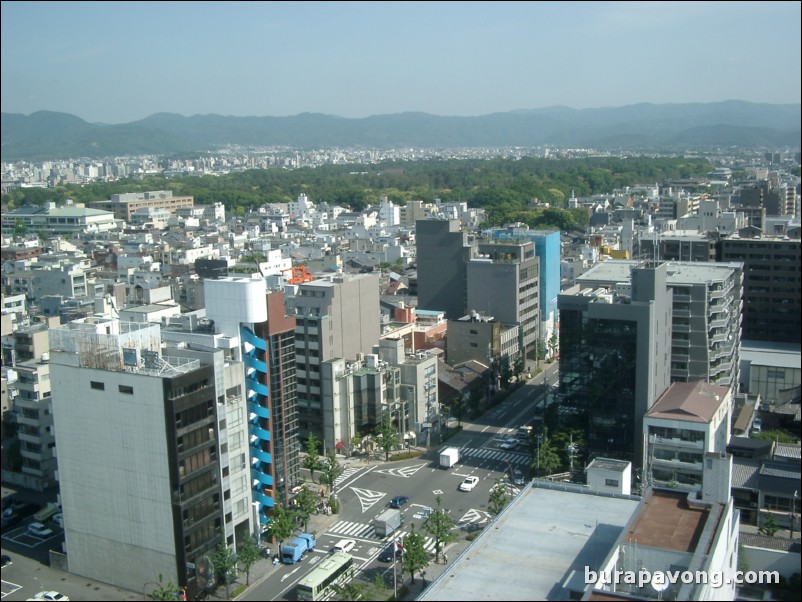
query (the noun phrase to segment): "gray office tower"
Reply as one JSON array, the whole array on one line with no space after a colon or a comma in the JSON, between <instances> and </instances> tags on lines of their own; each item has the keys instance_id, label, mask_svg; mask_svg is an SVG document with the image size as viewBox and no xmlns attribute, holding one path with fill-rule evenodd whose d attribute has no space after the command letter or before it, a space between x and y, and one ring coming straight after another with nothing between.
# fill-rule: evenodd
<instances>
[{"instance_id":1,"label":"gray office tower","mask_svg":"<svg viewBox=\"0 0 802 602\"><path fill-rule=\"evenodd\" d=\"M582 290L577 286L558 296L560 319L560 415L566 426L584 429L590 459L597 457L610 457L632 461L634 466L641 467L643 416L670 385L670 367L672 311L672 295L666 284L666 266L643 263L631 270L631 293L600 288Z\"/></svg>"},{"instance_id":2,"label":"gray office tower","mask_svg":"<svg viewBox=\"0 0 802 602\"><path fill-rule=\"evenodd\" d=\"M467 296L467 262L473 255L474 247L468 244L467 232L461 232L459 220L417 220L416 226L418 305L420 309L444 311L449 319L458 319L466 314Z\"/></svg>"}]
</instances>

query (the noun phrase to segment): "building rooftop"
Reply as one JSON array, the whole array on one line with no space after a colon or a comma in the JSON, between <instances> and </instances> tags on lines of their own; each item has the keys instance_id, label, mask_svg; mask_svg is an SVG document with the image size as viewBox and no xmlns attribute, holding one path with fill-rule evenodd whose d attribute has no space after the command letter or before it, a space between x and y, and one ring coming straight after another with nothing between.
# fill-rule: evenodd
<instances>
[{"instance_id":1,"label":"building rooftop","mask_svg":"<svg viewBox=\"0 0 802 602\"><path fill-rule=\"evenodd\" d=\"M527 487L482 533L443 573L418 599L423 600L531 600L564 599L567 592L560 586L572 571L584 574L584 567L599 568L638 506L639 497L592 493L580 486L569 484L555 484L535 481L531 487Z\"/></svg>"},{"instance_id":2,"label":"building rooftop","mask_svg":"<svg viewBox=\"0 0 802 602\"><path fill-rule=\"evenodd\" d=\"M620 472L626 471L628 467L631 468L631 462L621 460L606 458L600 458L597 457L587 466L586 470L590 470L592 468L599 468L607 471Z\"/></svg>"},{"instance_id":3,"label":"building rooftop","mask_svg":"<svg viewBox=\"0 0 802 602\"><path fill-rule=\"evenodd\" d=\"M742 361L747 361L756 365L763 365L780 368L794 368L798 369L802 368L802 353L798 344L769 342L748 340L742 340L740 355Z\"/></svg>"},{"instance_id":4,"label":"building rooftop","mask_svg":"<svg viewBox=\"0 0 802 602\"><path fill-rule=\"evenodd\" d=\"M802 452L802 447L798 444L793 444L777 442L774 455L775 459L779 458L794 459L798 462L802 457L801 450Z\"/></svg>"},{"instance_id":5,"label":"building rooftop","mask_svg":"<svg viewBox=\"0 0 802 602\"><path fill-rule=\"evenodd\" d=\"M672 383L669 387L646 414L647 417L705 423L711 422L720 406L727 399L729 390L728 386L712 385L700 381L686 383L680 382Z\"/></svg>"},{"instance_id":6,"label":"building rooftop","mask_svg":"<svg viewBox=\"0 0 802 602\"><path fill-rule=\"evenodd\" d=\"M756 460L735 457L733 460L732 483L732 488L749 489L758 491L758 481L760 466L760 461Z\"/></svg>"},{"instance_id":7,"label":"building rooftop","mask_svg":"<svg viewBox=\"0 0 802 602\"><path fill-rule=\"evenodd\" d=\"M651 494L646 498L637 517L631 524L622 543L691 553L695 551L710 513L708 508L692 508L687 501L687 492L670 492L662 490L652 490Z\"/></svg>"},{"instance_id":8,"label":"building rooftop","mask_svg":"<svg viewBox=\"0 0 802 602\"><path fill-rule=\"evenodd\" d=\"M692 284L703 284L721 279L726 274L734 269L742 269L742 264L738 262L683 262L667 261L666 279L669 286ZM637 266L639 262L632 260L608 260L597 263L586 272L575 279L578 284L585 286L592 282L626 282L630 280L630 273L632 268Z\"/></svg>"}]
</instances>

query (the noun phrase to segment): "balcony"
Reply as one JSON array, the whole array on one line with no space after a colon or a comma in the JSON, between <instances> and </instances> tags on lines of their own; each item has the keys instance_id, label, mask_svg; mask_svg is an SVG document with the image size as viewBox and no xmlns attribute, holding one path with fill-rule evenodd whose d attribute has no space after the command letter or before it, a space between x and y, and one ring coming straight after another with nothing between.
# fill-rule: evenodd
<instances>
[{"instance_id":1,"label":"balcony","mask_svg":"<svg viewBox=\"0 0 802 602\"><path fill-rule=\"evenodd\" d=\"M654 449L687 449L704 450L705 445L704 440L695 441L691 441L678 438L669 438L657 436L654 436Z\"/></svg>"},{"instance_id":2,"label":"balcony","mask_svg":"<svg viewBox=\"0 0 802 602\"><path fill-rule=\"evenodd\" d=\"M653 469L663 468L664 469L668 468L674 470L692 471L701 473L703 469L703 462L687 462L676 459L667 460L654 458L652 460L652 465Z\"/></svg>"}]
</instances>

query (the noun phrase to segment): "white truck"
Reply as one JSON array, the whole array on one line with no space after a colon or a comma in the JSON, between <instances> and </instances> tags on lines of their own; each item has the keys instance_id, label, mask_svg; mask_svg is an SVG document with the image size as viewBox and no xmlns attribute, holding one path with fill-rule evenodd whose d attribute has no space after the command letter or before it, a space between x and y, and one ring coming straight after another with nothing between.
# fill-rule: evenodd
<instances>
[{"instance_id":1,"label":"white truck","mask_svg":"<svg viewBox=\"0 0 802 602\"><path fill-rule=\"evenodd\" d=\"M459 449L454 447L447 447L440 452L440 467L446 469L450 468L456 464L459 460Z\"/></svg>"},{"instance_id":2,"label":"white truck","mask_svg":"<svg viewBox=\"0 0 802 602\"><path fill-rule=\"evenodd\" d=\"M402 522L401 513L400 509L387 509L374 519L371 523L377 536L381 537L385 537L389 535L398 528L399 528Z\"/></svg>"}]
</instances>

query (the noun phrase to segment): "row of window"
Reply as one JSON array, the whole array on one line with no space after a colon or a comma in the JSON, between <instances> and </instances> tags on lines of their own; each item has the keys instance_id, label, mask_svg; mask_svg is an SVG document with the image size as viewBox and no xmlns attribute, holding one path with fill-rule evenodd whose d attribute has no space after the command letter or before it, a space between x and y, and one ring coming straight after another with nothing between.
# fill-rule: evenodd
<instances>
[{"instance_id":1,"label":"row of window","mask_svg":"<svg viewBox=\"0 0 802 602\"><path fill-rule=\"evenodd\" d=\"M124 385L118 385L118 392L126 394L133 394L134 390L132 386ZM105 383L97 381L90 381L90 388L97 390L105 390Z\"/></svg>"}]
</instances>

